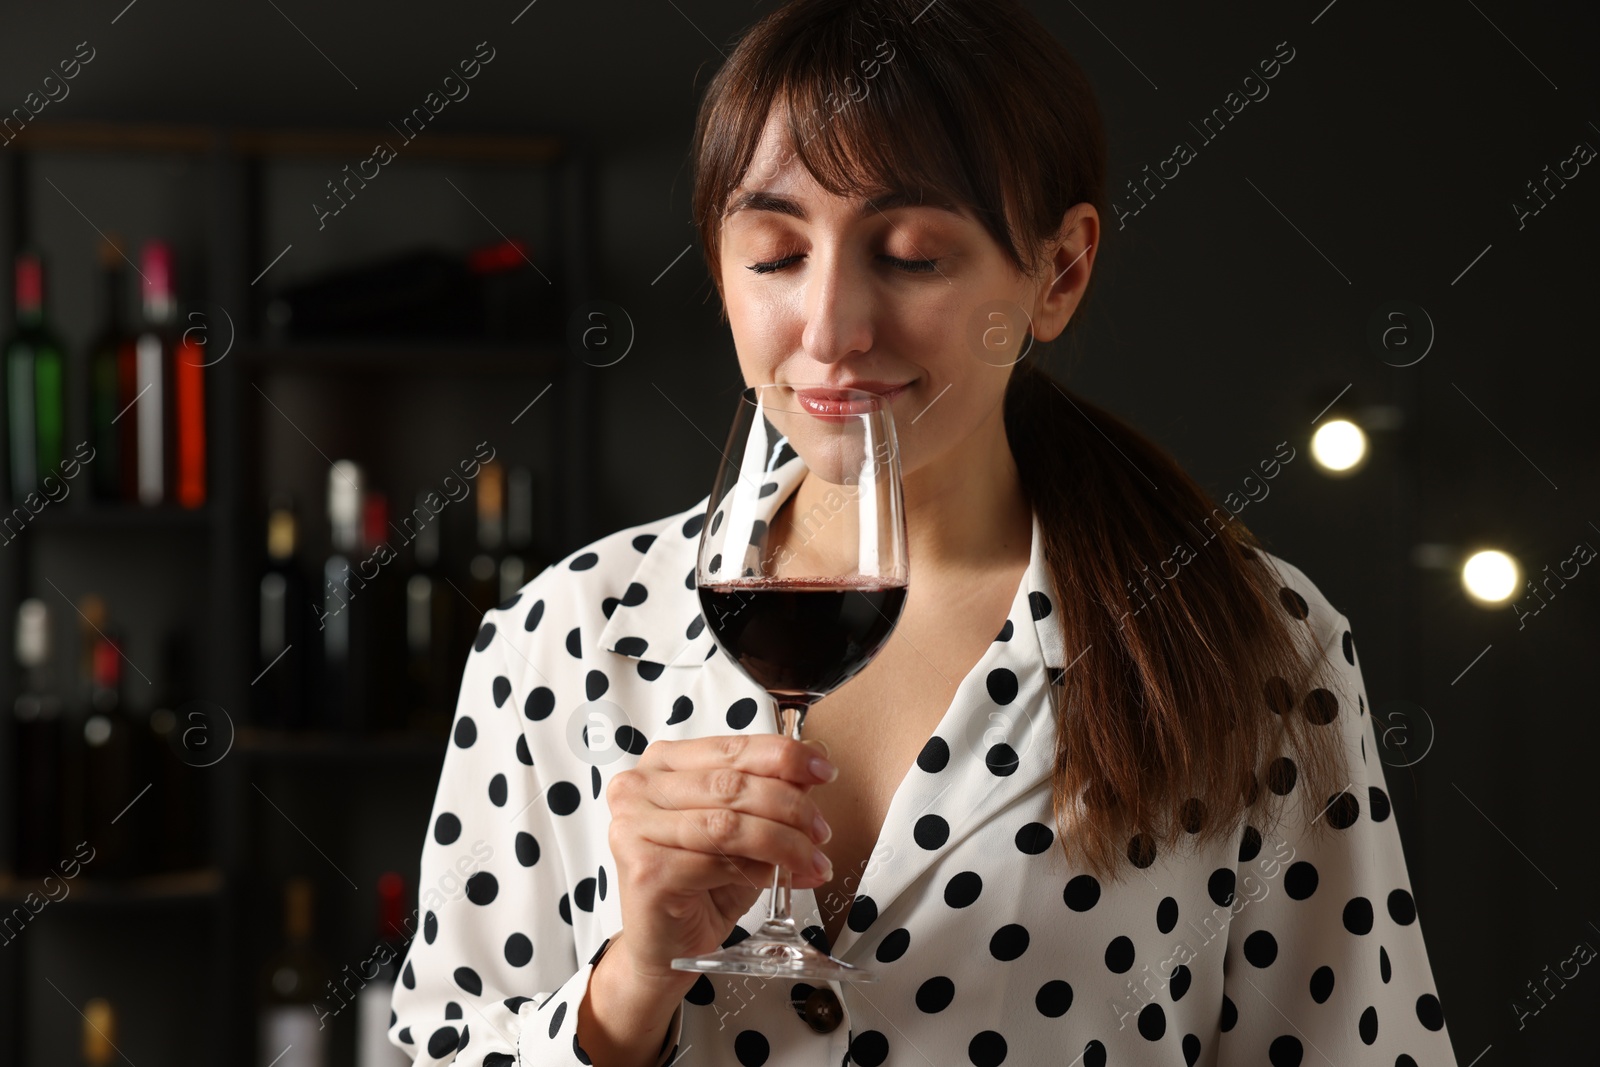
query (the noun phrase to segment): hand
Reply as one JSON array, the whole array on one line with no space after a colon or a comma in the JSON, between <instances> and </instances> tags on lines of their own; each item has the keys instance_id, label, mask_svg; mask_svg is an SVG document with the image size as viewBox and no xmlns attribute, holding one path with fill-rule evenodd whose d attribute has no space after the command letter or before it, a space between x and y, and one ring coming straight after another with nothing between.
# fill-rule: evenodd
<instances>
[{"instance_id":1,"label":"hand","mask_svg":"<svg viewBox=\"0 0 1600 1067\"><path fill-rule=\"evenodd\" d=\"M819 742L801 743L774 733L657 741L648 747L636 767L617 773L606 789L610 811L609 844L617 865L625 946L637 974L644 978L693 980L693 975L671 969L671 959L698 955L718 949L738 920L772 884L775 864L792 871L792 888L817 888L832 879L831 867L819 873L813 865L816 846L831 837L831 830L818 831L813 821L821 817L809 789L838 775L830 765L819 775L810 764L826 750Z\"/></svg>"}]
</instances>

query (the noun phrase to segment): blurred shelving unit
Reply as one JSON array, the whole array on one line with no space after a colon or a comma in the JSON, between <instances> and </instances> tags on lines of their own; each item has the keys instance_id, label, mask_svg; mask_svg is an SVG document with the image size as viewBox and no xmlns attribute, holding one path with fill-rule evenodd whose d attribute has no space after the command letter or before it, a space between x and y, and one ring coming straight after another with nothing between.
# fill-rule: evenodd
<instances>
[{"instance_id":1,"label":"blurred shelving unit","mask_svg":"<svg viewBox=\"0 0 1600 1067\"><path fill-rule=\"evenodd\" d=\"M36 572L39 550L115 559L130 583L182 581L145 560L155 550L182 552L193 568L185 603L199 640L195 681L200 694L228 712L237 730L226 756L204 770L205 861L197 869L112 882L86 873L35 919L65 930L111 917L126 927L179 920L187 935L173 947L206 1003L177 1003L159 981L144 978L94 992L111 997L127 1015L173 1020L162 1029L190 1030L181 1047L163 1048L151 1061L168 1062L253 1062L257 970L278 929L278 888L287 873L311 874L331 892L319 895L318 929L341 932L329 955L369 939L370 878L392 866L412 879L447 739L442 729L365 735L273 732L253 727L249 715L261 516L273 481L267 463L287 463L265 443L276 417L261 396L280 387L323 398L381 379L380 402L356 404L357 434L383 430L384 398L400 398L413 414L457 382L493 395L531 398L558 381L561 398L518 427L513 444L543 464L544 554L553 559L590 537L591 382L561 331L529 343L441 337L283 341L266 330L266 285L255 285L274 255L273 168L311 164L331 169L371 151L371 133L304 129L253 130L150 124L37 122L7 148L0 174L0 263L9 266L19 245L36 237L40 169L88 157L110 172L160 159L198 170L204 195L182 207L203 234L203 301L238 311L235 350L206 369L208 503L195 510L90 504L87 491L46 509L0 557L0 818L0 919L45 885L9 875L20 818L11 778L17 753L10 714L21 686L13 650L17 605L26 596L55 597ZM592 164L585 143L565 137L426 132L389 169L422 166L528 174L545 196L543 266L561 279L564 310L591 296ZM44 980L33 928L0 950L0 1065L71 1060L78 1034L43 1033L45 1016L67 1010ZM341 869L318 868L315 853L291 872L262 840L296 833L327 842ZM82 412L82 354L68 341L69 402ZM442 405L435 417L468 433L486 416ZM51 958L50 973L93 969L96 960ZM289 829L290 812L324 813L319 826ZM305 478L326 477L327 461L310 454ZM342 824L358 824L360 836L341 852ZM88 229L72 253L87 258L95 237ZM384 217L386 226L403 232L412 219ZM333 1063L349 1063L350 1048L336 1045ZM75 944L67 934L47 944Z\"/></svg>"}]
</instances>

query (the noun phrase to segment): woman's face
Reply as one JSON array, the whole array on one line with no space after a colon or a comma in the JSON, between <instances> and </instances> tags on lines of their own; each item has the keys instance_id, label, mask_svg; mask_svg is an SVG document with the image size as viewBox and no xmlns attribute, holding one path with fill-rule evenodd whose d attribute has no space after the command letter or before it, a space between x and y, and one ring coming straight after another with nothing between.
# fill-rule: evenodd
<instances>
[{"instance_id":1,"label":"woman's face","mask_svg":"<svg viewBox=\"0 0 1600 1067\"><path fill-rule=\"evenodd\" d=\"M837 197L822 189L788 148L781 114L770 116L748 172L730 198L721 236L722 291L745 383L864 388L887 396L893 410L903 469L907 474L968 439L981 426L1002 432L1001 403L1013 364L1027 351L1030 322L1035 339L1050 340L1062 330L1088 278L1098 223L1092 205L1080 204L1067 215L1069 238L1051 257L1056 266L1031 279L1017 270L991 236L966 209L899 203L899 197L854 200Z\"/></svg>"}]
</instances>

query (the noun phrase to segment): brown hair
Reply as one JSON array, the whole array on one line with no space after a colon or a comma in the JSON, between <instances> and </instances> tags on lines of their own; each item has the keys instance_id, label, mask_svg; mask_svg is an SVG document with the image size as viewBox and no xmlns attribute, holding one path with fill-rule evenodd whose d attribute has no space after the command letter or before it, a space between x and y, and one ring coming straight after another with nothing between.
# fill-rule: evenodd
<instances>
[{"instance_id":1,"label":"brown hair","mask_svg":"<svg viewBox=\"0 0 1600 1067\"><path fill-rule=\"evenodd\" d=\"M1116 874L1124 857L1140 868L1191 834L1197 845L1231 836L1244 816L1259 830L1274 823L1297 779L1313 798L1328 797L1344 783L1344 751L1322 687L1327 650L1316 647L1305 604L1264 557L1258 538L1194 482L1164 450L1123 421L1057 383L1029 357L1013 368L1005 396L1005 426L1025 494L1039 518L1070 668L1057 687L1054 809L1063 851L1100 875ZM720 295L720 235L727 198L745 177L772 106L784 107L791 150L821 186L834 195L861 198L890 189L951 199L971 211L1020 271L1035 277L1050 266L1045 251L1070 206L1087 201L1106 215L1107 142L1092 87L1064 47L1014 0L792 0L750 28L708 86L695 128L693 204L703 250ZM1218 527L1145 604L1128 594L1216 518Z\"/></svg>"}]
</instances>

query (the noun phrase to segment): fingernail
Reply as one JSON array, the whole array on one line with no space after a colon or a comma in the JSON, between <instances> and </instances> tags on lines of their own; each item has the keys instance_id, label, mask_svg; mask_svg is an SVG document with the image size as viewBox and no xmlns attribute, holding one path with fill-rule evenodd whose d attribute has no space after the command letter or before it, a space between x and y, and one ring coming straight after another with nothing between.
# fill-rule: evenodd
<instances>
[{"instance_id":1,"label":"fingernail","mask_svg":"<svg viewBox=\"0 0 1600 1067\"><path fill-rule=\"evenodd\" d=\"M813 862L816 873L825 878L831 878L832 874L831 860L819 849L815 849L814 852Z\"/></svg>"},{"instance_id":2,"label":"fingernail","mask_svg":"<svg viewBox=\"0 0 1600 1067\"><path fill-rule=\"evenodd\" d=\"M814 835L820 843L825 843L832 838L831 828L819 811L814 818Z\"/></svg>"},{"instance_id":3,"label":"fingernail","mask_svg":"<svg viewBox=\"0 0 1600 1067\"><path fill-rule=\"evenodd\" d=\"M832 782L838 775L838 768L822 757L814 757L810 760L809 768L814 775L826 782Z\"/></svg>"}]
</instances>

